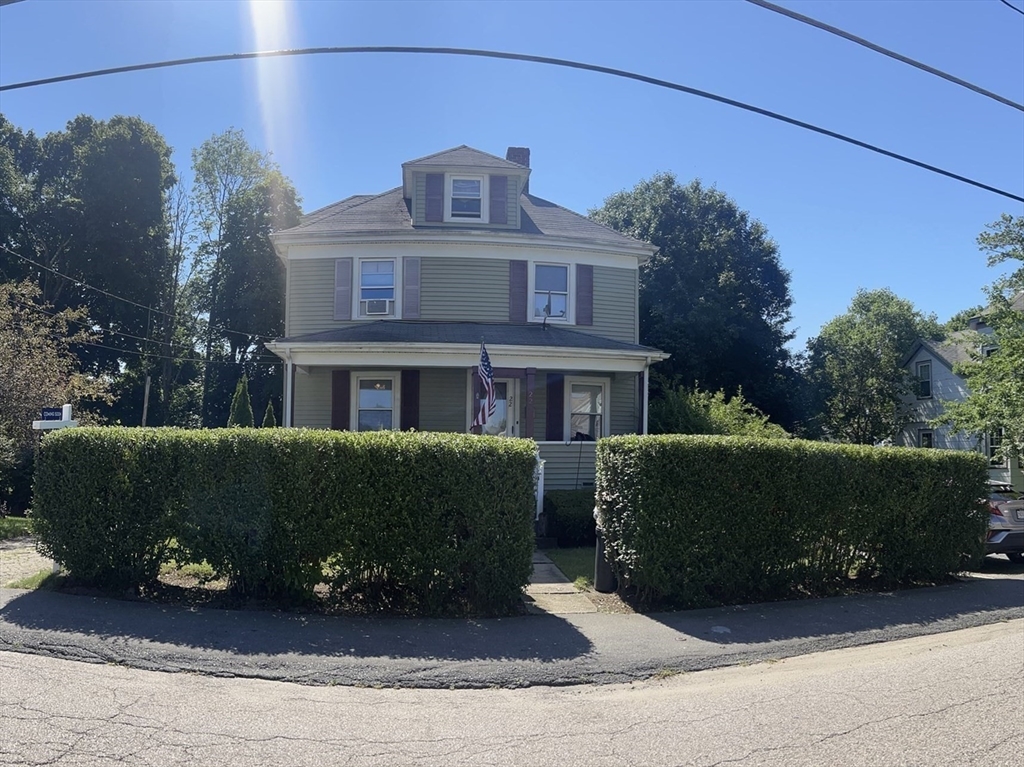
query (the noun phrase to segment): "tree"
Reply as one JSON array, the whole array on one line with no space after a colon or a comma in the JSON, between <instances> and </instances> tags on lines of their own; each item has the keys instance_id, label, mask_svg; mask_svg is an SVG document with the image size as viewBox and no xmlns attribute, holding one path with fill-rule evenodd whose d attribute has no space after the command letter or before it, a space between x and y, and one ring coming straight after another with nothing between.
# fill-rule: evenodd
<instances>
[{"instance_id":1,"label":"tree","mask_svg":"<svg viewBox=\"0 0 1024 767\"><path fill-rule=\"evenodd\" d=\"M277 422L274 411L272 399L268 399L267 405L262 425L263 428L277 428Z\"/></svg>"},{"instance_id":2,"label":"tree","mask_svg":"<svg viewBox=\"0 0 1024 767\"><path fill-rule=\"evenodd\" d=\"M820 422L818 426L823 435L836 441L873 444L894 436L910 417L909 409L903 404L903 398L914 392L914 385L909 374L901 365L905 357L919 338L938 338L941 333L934 315L923 316L911 302L900 298L888 289L870 291L859 289L846 314L840 315L823 326L818 336L808 342L807 376L817 403Z\"/></svg>"},{"instance_id":3,"label":"tree","mask_svg":"<svg viewBox=\"0 0 1024 767\"><path fill-rule=\"evenodd\" d=\"M227 422L227 427L254 427L254 417L248 390L247 376L243 374L239 380L231 404L230 416Z\"/></svg>"},{"instance_id":4,"label":"tree","mask_svg":"<svg viewBox=\"0 0 1024 767\"><path fill-rule=\"evenodd\" d=\"M75 408L76 418L87 422L93 418L82 406L110 400L107 382L82 371L73 349L74 345L95 336L84 321L87 311L83 308L58 311L40 302L40 288L29 280L18 283L10 282L0 283L0 419L0 450L6 457L0 469L1 476L30 459L35 437L30 422L39 418L41 408L69 403ZM0 475L0 502L9 491ZM23 489L20 506L27 500L27 489Z\"/></svg>"},{"instance_id":5,"label":"tree","mask_svg":"<svg viewBox=\"0 0 1024 767\"><path fill-rule=\"evenodd\" d=\"M790 319L789 273L781 266L777 247L761 223L752 219L724 194L695 180L683 187L671 173L661 173L605 200L603 207L590 212L591 218L620 232L655 245L659 250L640 271L640 342L669 351L673 356L658 367L667 378L696 382L703 388L735 394L741 389L754 405L784 424L792 420L788 391L794 374L785 345L794 335L785 328Z\"/></svg>"},{"instance_id":6,"label":"tree","mask_svg":"<svg viewBox=\"0 0 1024 767\"><path fill-rule=\"evenodd\" d=\"M978 239L979 248L987 254L988 265L993 266L1009 261L1020 261L1021 265L986 289L990 304L985 314L985 322L992 330L991 336L972 335L977 351L971 351L971 361L957 365L955 371L967 381L969 394L963 402L946 402L944 414L938 423L949 423L954 429L976 434L1002 434L1000 453L1004 456L1018 457L1024 454L1024 333L1024 216L1014 217L1004 213L999 220L987 226ZM981 353L982 348L993 349L988 355Z\"/></svg>"}]
</instances>

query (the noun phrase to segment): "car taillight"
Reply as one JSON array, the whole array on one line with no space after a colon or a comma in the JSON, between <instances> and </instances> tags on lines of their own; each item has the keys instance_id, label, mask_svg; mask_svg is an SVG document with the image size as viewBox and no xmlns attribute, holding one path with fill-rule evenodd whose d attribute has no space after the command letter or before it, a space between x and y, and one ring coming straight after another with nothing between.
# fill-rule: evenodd
<instances>
[{"instance_id":1,"label":"car taillight","mask_svg":"<svg viewBox=\"0 0 1024 767\"><path fill-rule=\"evenodd\" d=\"M997 505L989 503L990 513L997 516L1004 517L1003 513Z\"/></svg>"}]
</instances>

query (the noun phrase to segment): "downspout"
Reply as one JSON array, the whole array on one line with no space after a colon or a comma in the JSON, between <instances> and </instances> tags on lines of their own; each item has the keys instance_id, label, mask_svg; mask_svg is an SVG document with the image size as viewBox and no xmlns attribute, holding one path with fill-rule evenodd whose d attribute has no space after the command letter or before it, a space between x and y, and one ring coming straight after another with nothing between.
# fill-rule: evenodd
<instances>
[{"instance_id":1,"label":"downspout","mask_svg":"<svg viewBox=\"0 0 1024 767\"><path fill-rule=\"evenodd\" d=\"M651 357L647 356L645 364L644 371L643 412L643 421L642 428L645 435L649 433L648 428L649 400L649 370L651 362Z\"/></svg>"},{"instance_id":2,"label":"downspout","mask_svg":"<svg viewBox=\"0 0 1024 767\"><path fill-rule=\"evenodd\" d=\"M285 363L283 387L283 406L282 423L283 427L292 427L293 376L293 364L290 352L285 351Z\"/></svg>"}]
</instances>

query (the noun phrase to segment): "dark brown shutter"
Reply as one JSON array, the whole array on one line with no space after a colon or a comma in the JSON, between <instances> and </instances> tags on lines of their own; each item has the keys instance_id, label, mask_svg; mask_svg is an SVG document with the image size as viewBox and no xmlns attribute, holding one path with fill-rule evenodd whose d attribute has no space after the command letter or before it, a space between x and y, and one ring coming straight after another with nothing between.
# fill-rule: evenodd
<instances>
[{"instance_id":1,"label":"dark brown shutter","mask_svg":"<svg viewBox=\"0 0 1024 767\"><path fill-rule=\"evenodd\" d=\"M593 326L593 266L586 264L578 264L576 268L576 299L577 303L575 317L575 324L583 326Z\"/></svg>"},{"instance_id":2,"label":"dark brown shutter","mask_svg":"<svg viewBox=\"0 0 1024 767\"><path fill-rule=\"evenodd\" d=\"M352 280L353 258L342 258L335 261L334 320L351 320L352 314Z\"/></svg>"},{"instance_id":3,"label":"dark brown shutter","mask_svg":"<svg viewBox=\"0 0 1024 767\"><path fill-rule=\"evenodd\" d=\"M493 224L508 224L508 177L500 175L490 175L489 206L489 222Z\"/></svg>"},{"instance_id":4,"label":"dark brown shutter","mask_svg":"<svg viewBox=\"0 0 1024 767\"><path fill-rule=\"evenodd\" d=\"M349 430L351 426L350 419L351 397L351 375L348 369L334 369L332 373L332 401L331 428L337 430Z\"/></svg>"},{"instance_id":5,"label":"dark brown shutter","mask_svg":"<svg viewBox=\"0 0 1024 767\"><path fill-rule=\"evenodd\" d=\"M403 291L403 300L402 315L403 319L420 319L420 287L421 259L417 257L408 257L404 260Z\"/></svg>"},{"instance_id":6,"label":"dark brown shutter","mask_svg":"<svg viewBox=\"0 0 1024 767\"><path fill-rule=\"evenodd\" d=\"M548 373L547 376L545 440L554 441L560 441L564 439L564 375L555 373Z\"/></svg>"},{"instance_id":7,"label":"dark brown shutter","mask_svg":"<svg viewBox=\"0 0 1024 767\"><path fill-rule=\"evenodd\" d=\"M443 222L444 216L444 174L434 173L427 173L426 179L425 220L428 222Z\"/></svg>"},{"instance_id":8,"label":"dark brown shutter","mask_svg":"<svg viewBox=\"0 0 1024 767\"><path fill-rule=\"evenodd\" d=\"M509 321L513 323L526 323L528 319L528 262L524 260L510 260L509 265Z\"/></svg>"},{"instance_id":9,"label":"dark brown shutter","mask_svg":"<svg viewBox=\"0 0 1024 767\"><path fill-rule=\"evenodd\" d=\"M416 369L401 370L400 411L400 430L419 429L420 378L420 371Z\"/></svg>"}]
</instances>

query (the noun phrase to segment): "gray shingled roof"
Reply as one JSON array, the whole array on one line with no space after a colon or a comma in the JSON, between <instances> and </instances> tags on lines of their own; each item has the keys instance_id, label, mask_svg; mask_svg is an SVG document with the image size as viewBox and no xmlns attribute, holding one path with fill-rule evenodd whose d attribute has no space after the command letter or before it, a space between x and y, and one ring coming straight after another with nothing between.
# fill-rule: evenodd
<instances>
[{"instance_id":1,"label":"gray shingled roof","mask_svg":"<svg viewBox=\"0 0 1024 767\"><path fill-rule=\"evenodd\" d=\"M955 364L961 362L969 362L971 358L969 352L971 344L963 331L951 335L949 339L942 341L921 340L919 344L936 357L943 361L952 369Z\"/></svg>"},{"instance_id":2,"label":"gray shingled roof","mask_svg":"<svg viewBox=\"0 0 1024 767\"><path fill-rule=\"evenodd\" d=\"M320 208L305 214L300 217L300 225L305 224L318 219L324 216L341 211L363 202L376 196L377 195L353 195L345 199Z\"/></svg>"},{"instance_id":3,"label":"gray shingled roof","mask_svg":"<svg viewBox=\"0 0 1024 767\"><path fill-rule=\"evenodd\" d=\"M524 325L513 324L457 322L416 322L377 320L337 329L277 340L286 343L427 343L478 344L482 341L493 346L541 346L597 350L630 351L647 354L659 352L653 348L614 340L549 324L545 327L536 323Z\"/></svg>"},{"instance_id":4,"label":"gray shingled roof","mask_svg":"<svg viewBox=\"0 0 1024 767\"><path fill-rule=\"evenodd\" d=\"M466 166L524 171L528 167L473 148L466 145L462 145L457 147L439 152L414 160L403 163L403 167L410 166Z\"/></svg>"},{"instance_id":5,"label":"gray shingled roof","mask_svg":"<svg viewBox=\"0 0 1024 767\"><path fill-rule=\"evenodd\" d=\"M517 230L460 227L456 229L437 226L413 226L409 203L403 196L402 188L398 187L376 196L355 196L321 209L307 217L297 226L283 231L293 233L384 234L419 231L469 232L512 237L522 234L586 240L614 246L652 246L617 232L584 216L535 195L524 194L520 195L521 213L521 228Z\"/></svg>"}]
</instances>

